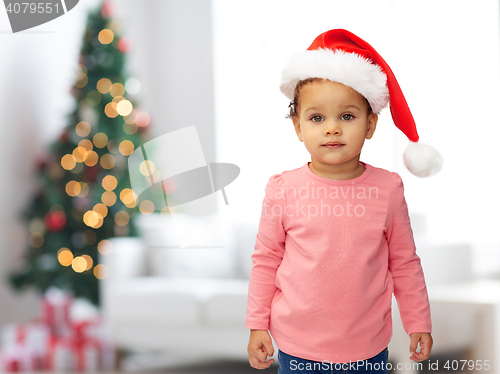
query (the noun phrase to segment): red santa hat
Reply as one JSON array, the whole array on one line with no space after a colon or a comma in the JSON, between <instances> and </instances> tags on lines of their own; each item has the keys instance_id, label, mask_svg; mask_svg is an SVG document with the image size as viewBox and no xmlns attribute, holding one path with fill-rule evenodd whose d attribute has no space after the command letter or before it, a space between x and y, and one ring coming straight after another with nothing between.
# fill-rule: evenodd
<instances>
[{"instance_id":1,"label":"red santa hat","mask_svg":"<svg viewBox=\"0 0 500 374\"><path fill-rule=\"evenodd\" d=\"M405 165L412 174L421 177L433 176L441 169L443 160L438 151L431 146L419 142L419 137L414 120L402 91L390 67L371 45L347 30L335 29L323 33L317 37L306 51L297 53L291 56L285 65L282 75L280 90L292 101L296 85L302 80L310 78L322 78L341 83L352 88L366 98L373 111L378 113L389 104L392 117L395 124L408 138L410 142L403 155Z\"/></svg>"}]
</instances>

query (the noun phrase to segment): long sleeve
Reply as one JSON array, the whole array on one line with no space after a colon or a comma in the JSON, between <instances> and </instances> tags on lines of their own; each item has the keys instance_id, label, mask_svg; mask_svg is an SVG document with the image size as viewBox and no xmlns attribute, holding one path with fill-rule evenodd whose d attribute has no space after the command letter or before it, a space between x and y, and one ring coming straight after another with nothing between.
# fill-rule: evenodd
<instances>
[{"instance_id":1,"label":"long sleeve","mask_svg":"<svg viewBox=\"0 0 500 374\"><path fill-rule=\"evenodd\" d=\"M281 175L275 174L269 179L265 191L265 196L262 205L262 210L254 252L252 255L252 264L250 276L245 327L251 329L269 330L272 299L277 292L276 279L277 270L281 263L284 254L286 233L284 227L285 198L283 188L283 179Z\"/></svg>"},{"instance_id":2,"label":"long sleeve","mask_svg":"<svg viewBox=\"0 0 500 374\"><path fill-rule=\"evenodd\" d=\"M417 255L406 202L404 196L403 182L398 174L392 172L394 185L392 194L388 228L386 233L389 247L389 270L392 275L394 287L394 295L397 301L404 328L407 334L418 332L431 332L431 317L429 301L420 259Z\"/></svg>"}]
</instances>

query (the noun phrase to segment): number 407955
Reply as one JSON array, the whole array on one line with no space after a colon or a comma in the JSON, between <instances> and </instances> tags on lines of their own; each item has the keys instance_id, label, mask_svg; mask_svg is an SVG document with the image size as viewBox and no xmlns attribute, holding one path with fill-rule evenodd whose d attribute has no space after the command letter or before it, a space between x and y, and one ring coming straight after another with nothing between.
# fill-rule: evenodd
<instances>
[{"instance_id":1,"label":"number 407955","mask_svg":"<svg viewBox=\"0 0 500 374\"><path fill-rule=\"evenodd\" d=\"M49 2L45 3L17 3L19 2L12 3L12 2L7 5L6 9L8 13L53 13L51 12L59 13L59 3L57 2L53 3Z\"/></svg>"},{"instance_id":2,"label":"number 407955","mask_svg":"<svg viewBox=\"0 0 500 374\"><path fill-rule=\"evenodd\" d=\"M463 371L464 370L490 370L491 366L494 366L494 362L490 362L490 360L447 360L443 367L444 369L449 370L455 370L453 371L459 370Z\"/></svg>"}]
</instances>

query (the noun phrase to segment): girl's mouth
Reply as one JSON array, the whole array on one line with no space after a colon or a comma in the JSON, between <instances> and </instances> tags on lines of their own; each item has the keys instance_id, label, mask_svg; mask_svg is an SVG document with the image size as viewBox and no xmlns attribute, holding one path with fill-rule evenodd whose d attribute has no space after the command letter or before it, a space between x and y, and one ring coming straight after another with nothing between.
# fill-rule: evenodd
<instances>
[{"instance_id":1,"label":"girl's mouth","mask_svg":"<svg viewBox=\"0 0 500 374\"><path fill-rule=\"evenodd\" d=\"M328 142L322 145L328 148L330 148L334 149L339 148L345 145L341 143L336 141L337 142Z\"/></svg>"}]
</instances>

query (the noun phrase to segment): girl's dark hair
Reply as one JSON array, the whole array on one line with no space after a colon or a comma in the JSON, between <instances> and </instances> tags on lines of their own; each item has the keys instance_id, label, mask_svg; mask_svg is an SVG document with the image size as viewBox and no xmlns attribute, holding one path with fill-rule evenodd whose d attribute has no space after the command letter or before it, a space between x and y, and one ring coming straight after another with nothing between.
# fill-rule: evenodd
<instances>
[{"instance_id":1,"label":"girl's dark hair","mask_svg":"<svg viewBox=\"0 0 500 374\"><path fill-rule=\"evenodd\" d=\"M291 118L297 115L298 103L300 92L301 87L309 83L322 80L322 78L307 78L309 79L302 80L298 82L295 88L294 93L294 97L292 101L290 103L288 107L289 107L289 112L286 118Z\"/></svg>"},{"instance_id":2,"label":"girl's dark hair","mask_svg":"<svg viewBox=\"0 0 500 374\"><path fill-rule=\"evenodd\" d=\"M289 112L286 117L287 118L291 118L297 115L297 111L299 102L298 101L300 93L300 89L305 85L314 82L319 81L324 79L322 78L307 78L309 79L302 80L298 82L295 88L294 93L294 97L292 101L289 103L288 109L289 107ZM367 99L365 98L368 108L368 114L374 113Z\"/></svg>"}]
</instances>

